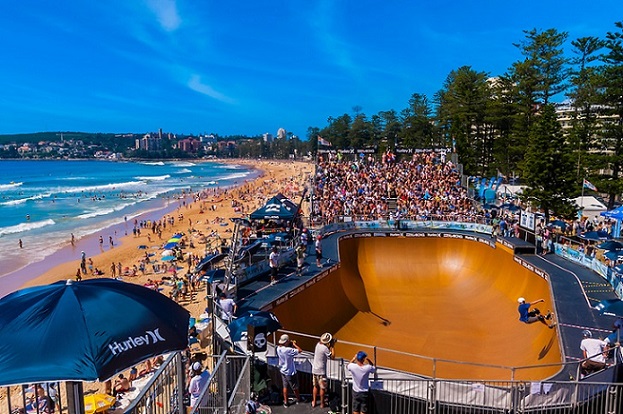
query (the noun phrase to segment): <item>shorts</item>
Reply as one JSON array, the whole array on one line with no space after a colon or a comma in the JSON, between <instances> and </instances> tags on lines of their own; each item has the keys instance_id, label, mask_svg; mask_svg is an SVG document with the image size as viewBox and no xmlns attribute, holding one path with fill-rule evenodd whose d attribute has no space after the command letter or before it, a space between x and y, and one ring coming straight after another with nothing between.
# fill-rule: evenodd
<instances>
[{"instance_id":1,"label":"shorts","mask_svg":"<svg viewBox=\"0 0 623 414\"><path fill-rule=\"evenodd\" d=\"M322 374L321 375L315 374L313 374L312 379L312 385L313 387L317 387L322 390L326 390L327 388L327 380L326 375Z\"/></svg>"},{"instance_id":2,"label":"shorts","mask_svg":"<svg viewBox=\"0 0 623 414\"><path fill-rule=\"evenodd\" d=\"M302 268L303 267L305 262L304 258L297 258L297 266L298 268Z\"/></svg>"},{"instance_id":3,"label":"shorts","mask_svg":"<svg viewBox=\"0 0 623 414\"><path fill-rule=\"evenodd\" d=\"M370 394L366 391L364 392L353 392L352 410L355 412L368 413L368 394Z\"/></svg>"},{"instance_id":4,"label":"shorts","mask_svg":"<svg viewBox=\"0 0 623 414\"><path fill-rule=\"evenodd\" d=\"M318 260L322 259L322 251L320 250L315 250L315 253Z\"/></svg>"},{"instance_id":5,"label":"shorts","mask_svg":"<svg viewBox=\"0 0 623 414\"><path fill-rule=\"evenodd\" d=\"M296 374L292 375L286 375L282 373L281 373L283 388L287 388L289 384L292 390L297 390L298 388L298 383Z\"/></svg>"},{"instance_id":6,"label":"shorts","mask_svg":"<svg viewBox=\"0 0 623 414\"><path fill-rule=\"evenodd\" d=\"M275 267L271 267L271 277L274 278L277 276L277 270L279 270Z\"/></svg>"}]
</instances>

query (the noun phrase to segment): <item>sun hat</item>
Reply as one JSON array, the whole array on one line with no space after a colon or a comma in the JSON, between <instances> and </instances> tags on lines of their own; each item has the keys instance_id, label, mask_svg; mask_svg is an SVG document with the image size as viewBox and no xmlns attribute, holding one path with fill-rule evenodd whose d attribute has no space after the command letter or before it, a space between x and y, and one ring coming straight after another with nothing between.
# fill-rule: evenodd
<instances>
[{"instance_id":1,"label":"sun hat","mask_svg":"<svg viewBox=\"0 0 623 414\"><path fill-rule=\"evenodd\" d=\"M327 332L327 333L322 334L321 338L320 336L320 341L322 344L326 344L330 343L332 339L332 335L331 334Z\"/></svg>"},{"instance_id":2,"label":"sun hat","mask_svg":"<svg viewBox=\"0 0 623 414\"><path fill-rule=\"evenodd\" d=\"M525 302L525 298L521 297L520 297L517 299L518 303L523 303Z\"/></svg>"},{"instance_id":3,"label":"sun hat","mask_svg":"<svg viewBox=\"0 0 623 414\"><path fill-rule=\"evenodd\" d=\"M289 336L286 334L282 334L279 340L279 344L282 345L287 344L285 343L289 342Z\"/></svg>"},{"instance_id":4,"label":"sun hat","mask_svg":"<svg viewBox=\"0 0 623 414\"><path fill-rule=\"evenodd\" d=\"M592 334L590 330L583 330L582 333L584 337L591 338L592 336Z\"/></svg>"},{"instance_id":5,"label":"sun hat","mask_svg":"<svg viewBox=\"0 0 623 414\"><path fill-rule=\"evenodd\" d=\"M363 351L359 351L356 355L356 359L361 362L363 362L367 356L367 354Z\"/></svg>"},{"instance_id":6,"label":"sun hat","mask_svg":"<svg viewBox=\"0 0 623 414\"><path fill-rule=\"evenodd\" d=\"M195 371L200 371L202 370L202 366L200 362L194 362L192 365L192 369Z\"/></svg>"}]
</instances>

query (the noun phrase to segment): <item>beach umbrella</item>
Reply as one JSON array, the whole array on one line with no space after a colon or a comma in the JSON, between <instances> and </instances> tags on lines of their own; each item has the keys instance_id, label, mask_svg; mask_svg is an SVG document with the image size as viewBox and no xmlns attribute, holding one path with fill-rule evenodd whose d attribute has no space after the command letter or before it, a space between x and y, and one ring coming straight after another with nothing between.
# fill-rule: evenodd
<instances>
[{"instance_id":1,"label":"beach umbrella","mask_svg":"<svg viewBox=\"0 0 623 414\"><path fill-rule=\"evenodd\" d=\"M181 241L181 238L173 237L168 240L167 239L167 243L177 243Z\"/></svg>"},{"instance_id":2,"label":"beach umbrella","mask_svg":"<svg viewBox=\"0 0 623 414\"><path fill-rule=\"evenodd\" d=\"M609 315L623 317L623 300L616 298L618 299L610 299L602 301L594 307L602 314Z\"/></svg>"},{"instance_id":3,"label":"beach umbrella","mask_svg":"<svg viewBox=\"0 0 623 414\"><path fill-rule=\"evenodd\" d=\"M215 282L224 282L226 273L225 269L214 269L209 271L199 279L202 282L206 282L211 284Z\"/></svg>"},{"instance_id":4,"label":"beach umbrella","mask_svg":"<svg viewBox=\"0 0 623 414\"><path fill-rule=\"evenodd\" d=\"M599 241L608 240L612 238L612 236L606 232L602 231L591 231L580 234L579 236L581 239L588 240Z\"/></svg>"},{"instance_id":5,"label":"beach umbrella","mask_svg":"<svg viewBox=\"0 0 623 414\"><path fill-rule=\"evenodd\" d=\"M172 249L176 247L179 243L177 242L170 242L172 243L168 243L163 246L164 249Z\"/></svg>"},{"instance_id":6,"label":"beach umbrella","mask_svg":"<svg viewBox=\"0 0 623 414\"><path fill-rule=\"evenodd\" d=\"M167 261L172 261L176 260L176 257L172 255L168 255L163 257L162 256L161 260L166 262Z\"/></svg>"},{"instance_id":7,"label":"beach umbrella","mask_svg":"<svg viewBox=\"0 0 623 414\"><path fill-rule=\"evenodd\" d=\"M186 348L189 312L166 296L145 287L112 279L91 279L79 282L62 281L47 285L32 287L17 291L0 299L0 385L61 381L103 381L151 357Z\"/></svg>"},{"instance_id":8,"label":"beach umbrella","mask_svg":"<svg viewBox=\"0 0 623 414\"><path fill-rule=\"evenodd\" d=\"M604 256L608 258L610 260L615 261L622 257L623 255L623 251L608 251L604 253Z\"/></svg>"},{"instance_id":9,"label":"beach umbrella","mask_svg":"<svg viewBox=\"0 0 623 414\"><path fill-rule=\"evenodd\" d=\"M168 250L165 250L161 252L161 256L167 256L174 255L174 254L173 250L169 249L166 249Z\"/></svg>"},{"instance_id":10,"label":"beach umbrella","mask_svg":"<svg viewBox=\"0 0 623 414\"><path fill-rule=\"evenodd\" d=\"M232 341L246 340L248 325L261 328L265 328L266 333L271 333L276 331L282 327L276 316L270 312L264 311L249 310L244 312L243 314L239 316L228 325L229 330Z\"/></svg>"},{"instance_id":11,"label":"beach umbrella","mask_svg":"<svg viewBox=\"0 0 623 414\"><path fill-rule=\"evenodd\" d=\"M551 229L552 228L556 227L560 229L560 230L564 232L567 229L568 225L565 221L561 220L552 220L554 221L550 221L547 225L547 227Z\"/></svg>"},{"instance_id":12,"label":"beach umbrella","mask_svg":"<svg viewBox=\"0 0 623 414\"><path fill-rule=\"evenodd\" d=\"M85 414L91 414L99 412L104 412L113 407L116 401L116 398L110 395L106 394L98 393L86 395L85 394L84 399Z\"/></svg>"},{"instance_id":13,"label":"beach umbrella","mask_svg":"<svg viewBox=\"0 0 623 414\"><path fill-rule=\"evenodd\" d=\"M597 246L598 248L606 250L623 250L623 244L617 241L612 240L608 240L608 241L602 243Z\"/></svg>"}]
</instances>

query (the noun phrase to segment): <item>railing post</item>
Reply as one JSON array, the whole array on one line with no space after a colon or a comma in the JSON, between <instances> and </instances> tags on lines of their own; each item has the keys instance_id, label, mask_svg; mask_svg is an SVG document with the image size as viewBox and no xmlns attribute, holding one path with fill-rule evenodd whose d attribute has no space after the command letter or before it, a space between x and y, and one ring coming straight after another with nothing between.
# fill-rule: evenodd
<instances>
[{"instance_id":1,"label":"railing post","mask_svg":"<svg viewBox=\"0 0 623 414\"><path fill-rule=\"evenodd\" d=\"M185 414L184 400L185 380L184 366L181 355L181 352L177 352L175 359L175 364L177 372L177 379L178 385L177 400L178 414Z\"/></svg>"}]
</instances>

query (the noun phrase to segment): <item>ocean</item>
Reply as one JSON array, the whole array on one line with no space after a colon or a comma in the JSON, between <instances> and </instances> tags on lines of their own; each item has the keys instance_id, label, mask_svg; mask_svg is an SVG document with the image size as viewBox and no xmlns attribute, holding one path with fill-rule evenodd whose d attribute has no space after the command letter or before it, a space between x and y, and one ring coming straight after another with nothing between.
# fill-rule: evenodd
<instances>
[{"instance_id":1,"label":"ocean","mask_svg":"<svg viewBox=\"0 0 623 414\"><path fill-rule=\"evenodd\" d=\"M255 178L259 172L247 167L214 162L176 161L133 162L86 160L40 160L36 161L2 160L0 164L0 255L2 262L0 269L0 286L4 277L33 263L40 262L70 243L72 233L76 240L97 234L104 234L106 244L109 237L120 237L132 229L133 218L155 215L147 219L158 219L169 210L176 208L181 201L181 197L201 190L231 187ZM103 230L120 226L124 234Z\"/></svg>"}]
</instances>

